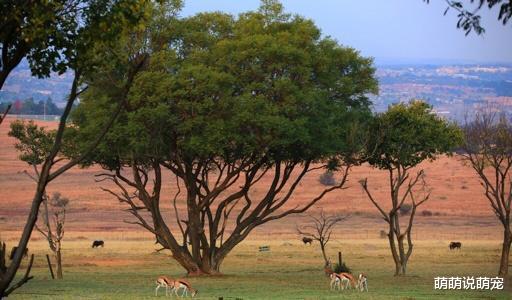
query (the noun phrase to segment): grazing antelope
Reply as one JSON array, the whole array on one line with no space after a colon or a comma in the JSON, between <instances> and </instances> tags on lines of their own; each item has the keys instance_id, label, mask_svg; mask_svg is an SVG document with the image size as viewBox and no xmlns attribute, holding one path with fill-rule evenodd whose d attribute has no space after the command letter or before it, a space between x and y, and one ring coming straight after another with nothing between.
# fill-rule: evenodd
<instances>
[{"instance_id":1,"label":"grazing antelope","mask_svg":"<svg viewBox=\"0 0 512 300\"><path fill-rule=\"evenodd\" d=\"M354 288L355 286L355 280L351 274L347 273L339 273L332 272L330 275L331 280L330 284L331 290L343 290L348 288L351 283Z\"/></svg>"},{"instance_id":2,"label":"grazing antelope","mask_svg":"<svg viewBox=\"0 0 512 300\"><path fill-rule=\"evenodd\" d=\"M333 290L340 289L340 285L341 279L339 275L339 274L332 272L330 275L331 280L330 283L330 289Z\"/></svg>"},{"instance_id":3,"label":"grazing antelope","mask_svg":"<svg viewBox=\"0 0 512 300\"><path fill-rule=\"evenodd\" d=\"M178 294L179 289L183 289L183 291L181 297L187 296L188 295L188 291L190 291L191 298L198 294L198 290L194 289L188 281L182 279L178 279L174 281L173 285L173 289L176 296L180 296Z\"/></svg>"},{"instance_id":4,"label":"grazing antelope","mask_svg":"<svg viewBox=\"0 0 512 300\"><path fill-rule=\"evenodd\" d=\"M462 244L461 242L451 242L449 245L449 249L451 250L455 249L459 249L460 251Z\"/></svg>"},{"instance_id":5,"label":"grazing antelope","mask_svg":"<svg viewBox=\"0 0 512 300\"><path fill-rule=\"evenodd\" d=\"M158 296L158 289L161 287L165 287L166 292L166 296L169 295L169 291L171 288L171 293L173 288L174 290L174 280L168 277L164 276L159 276L156 281L157 286L156 287L155 292L155 296Z\"/></svg>"},{"instance_id":6,"label":"grazing antelope","mask_svg":"<svg viewBox=\"0 0 512 300\"><path fill-rule=\"evenodd\" d=\"M353 275L349 273L343 272L341 273L339 273L341 284L341 288L343 289L347 289L350 287L355 288L357 287L357 283Z\"/></svg>"},{"instance_id":7,"label":"grazing antelope","mask_svg":"<svg viewBox=\"0 0 512 300\"><path fill-rule=\"evenodd\" d=\"M357 288L362 292L366 290L368 293L368 282L366 274L362 273L360 273L358 279Z\"/></svg>"},{"instance_id":8,"label":"grazing antelope","mask_svg":"<svg viewBox=\"0 0 512 300\"><path fill-rule=\"evenodd\" d=\"M303 236L302 240L305 245L307 244L311 245L313 241L313 240L312 238L304 237Z\"/></svg>"}]
</instances>

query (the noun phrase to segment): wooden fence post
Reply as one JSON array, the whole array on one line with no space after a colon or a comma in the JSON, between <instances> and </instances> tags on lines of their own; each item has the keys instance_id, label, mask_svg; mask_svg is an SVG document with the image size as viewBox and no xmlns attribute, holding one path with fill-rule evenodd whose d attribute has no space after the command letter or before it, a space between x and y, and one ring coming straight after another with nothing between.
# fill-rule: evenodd
<instances>
[{"instance_id":1,"label":"wooden fence post","mask_svg":"<svg viewBox=\"0 0 512 300\"><path fill-rule=\"evenodd\" d=\"M46 256L49 269L52 279L55 279L54 273L52 267L49 255L47 253Z\"/></svg>"}]
</instances>

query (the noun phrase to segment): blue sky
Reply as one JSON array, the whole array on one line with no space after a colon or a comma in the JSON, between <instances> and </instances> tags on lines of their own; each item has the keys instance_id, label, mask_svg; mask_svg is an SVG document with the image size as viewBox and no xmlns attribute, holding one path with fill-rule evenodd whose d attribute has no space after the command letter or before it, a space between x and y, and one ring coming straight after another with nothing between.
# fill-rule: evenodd
<instances>
[{"instance_id":1,"label":"blue sky","mask_svg":"<svg viewBox=\"0 0 512 300\"><path fill-rule=\"evenodd\" d=\"M465 62L471 63L498 62L512 63L512 21L504 27L497 19L498 8L491 10L485 9L481 10L482 22L487 32L482 36L472 35L465 37L464 31L456 29L457 16L454 10L443 16L446 5L445 0L434 0L428 5L420 0L281 0L288 13L295 13L313 19L324 35L332 36L341 43L359 49L363 55L375 57L377 63L411 62L418 63L432 63ZM258 9L260 0L185 0L184 16L204 11L221 11L237 14L244 11Z\"/></svg>"}]
</instances>

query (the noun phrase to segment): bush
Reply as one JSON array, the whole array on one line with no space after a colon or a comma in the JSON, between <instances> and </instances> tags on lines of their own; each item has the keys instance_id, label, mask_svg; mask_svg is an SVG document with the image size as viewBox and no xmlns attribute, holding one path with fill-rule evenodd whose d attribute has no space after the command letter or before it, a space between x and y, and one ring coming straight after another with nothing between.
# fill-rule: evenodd
<instances>
[{"instance_id":1,"label":"bush","mask_svg":"<svg viewBox=\"0 0 512 300\"><path fill-rule=\"evenodd\" d=\"M326 171L325 173L321 174L319 180L321 184L328 186L333 186L336 184L333 172L331 171Z\"/></svg>"},{"instance_id":2,"label":"bush","mask_svg":"<svg viewBox=\"0 0 512 300\"><path fill-rule=\"evenodd\" d=\"M351 273L351 269L343 262L342 261L341 266L339 263L335 264L333 272L334 271L336 273L340 273L344 272L347 273Z\"/></svg>"},{"instance_id":3,"label":"bush","mask_svg":"<svg viewBox=\"0 0 512 300\"><path fill-rule=\"evenodd\" d=\"M410 212L412 208L412 205L408 204L402 204L399 209L401 215L408 215Z\"/></svg>"},{"instance_id":4,"label":"bush","mask_svg":"<svg viewBox=\"0 0 512 300\"><path fill-rule=\"evenodd\" d=\"M423 210L422 212L422 216L428 216L428 217L433 215L433 213L431 211L427 210Z\"/></svg>"}]
</instances>

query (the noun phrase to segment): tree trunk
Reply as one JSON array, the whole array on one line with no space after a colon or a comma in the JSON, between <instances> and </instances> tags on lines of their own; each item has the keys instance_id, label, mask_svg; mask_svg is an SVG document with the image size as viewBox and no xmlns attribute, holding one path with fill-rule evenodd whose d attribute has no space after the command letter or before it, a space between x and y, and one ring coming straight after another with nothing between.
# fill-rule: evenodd
<instances>
[{"instance_id":1,"label":"tree trunk","mask_svg":"<svg viewBox=\"0 0 512 300\"><path fill-rule=\"evenodd\" d=\"M507 227L504 231L504 238L502 248L502 252L499 270L499 276L504 277L508 274L508 267L509 261L510 251L512 240L512 234L510 230L510 226L508 224Z\"/></svg>"},{"instance_id":2,"label":"tree trunk","mask_svg":"<svg viewBox=\"0 0 512 300\"><path fill-rule=\"evenodd\" d=\"M395 240L395 236L394 232L389 232L388 234L391 253L395 264L395 272L394 276L405 276L406 274L406 270L408 258L404 250L403 243L398 242L398 236L397 239L396 243Z\"/></svg>"},{"instance_id":3,"label":"tree trunk","mask_svg":"<svg viewBox=\"0 0 512 300\"><path fill-rule=\"evenodd\" d=\"M57 279L63 279L62 262L61 250L59 248L56 252L57 268Z\"/></svg>"},{"instance_id":4,"label":"tree trunk","mask_svg":"<svg viewBox=\"0 0 512 300\"><path fill-rule=\"evenodd\" d=\"M47 178L49 171L49 163L47 167L42 175L45 178L39 182L38 185L35 196L34 196L29 214L26 222L16 251L14 257L6 271L3 277L0 281L0 299L6 296L5 293L9 287L17 272L21 263L23 255L23 251L27 246L34 227L36 223L39 212L40 205L42 201L47 182Z\"/></svg>"},{"instance_id":5,"label":"tree trunk","mask_svg":"<svg viewBox=\"0 0 512 300\"><path fill-rule=\"evenodd\" d=\"M329 263L329 261L326 254L325 246L323 242L320 242L320 245L324 261L327 266Z\"/></svg>"}]
</instances>

